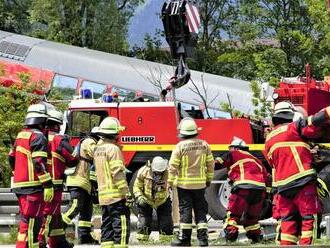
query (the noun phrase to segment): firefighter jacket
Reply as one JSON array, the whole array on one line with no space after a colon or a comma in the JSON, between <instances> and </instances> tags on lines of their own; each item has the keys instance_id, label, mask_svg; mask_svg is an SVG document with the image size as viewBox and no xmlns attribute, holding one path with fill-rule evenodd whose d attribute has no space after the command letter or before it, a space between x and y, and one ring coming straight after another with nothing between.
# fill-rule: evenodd
<instances>
[{"instance_id":1,"label":"firefighter jacket","mask_svg":"<svg viewBox=\"0 0 330 248\"><path fill-rule=\"evenodd\" d=\"M276 126L273 131L268 134L265 145L265 152L272 168L273 187L277 187L279 193L280 192L293 188L302 186L311 181L316 179L316 173L312 166L312 156L310 146L305 142L309 139L318 137L322 132L321 127L328 118L328 116L324 110L311 117L307 119L301 119L295 122Z\"/></svg>"},{"instance_id":2,"label":"firefighter jacket","mask_svg":"<svg viewBox=\"0 0 330 248\"><path fill-rule=\"evenodd\" d=\"M266 169L263 165L261 161L248 152L241 150L232 150L222 156L223 164L222 162L222 167L226 167L228 170L228 177L233 187L233 189L237 188L254 189L265 189L268 183L269 179L269 174Z\"/></svg>"},{"instance_id":3,"label":"firefighter jacket","mask_svg":"<svg viewBox=\"0 0 330 248\"><path fill-rule=\"evenodd\" d=\"M73 155L73 149L69 143L69 140L67 136L61 135L50 131L48 135L48 154L47 169L51 176L55 188L63 188L64 170L65 172L66 167L72 167L76 166L79 161L78 158Z\"/></svg>"},{"instance_id":4,"label":"firefighter jacket","mask_svg":"<svg viewBox=\"0 0 330 248\"><path fill-rule=\"evenodd\" d=\"M88 138L83 139L80 144L80 148L78 150L80 160L73 174L68 176L66 180L66 186L71 187L77 187L81 188L85 190L90 194L91 192L90 171L90 167L93 162L93 156L97 141L91 137L86 137Z\"/></svg>"},{"instance_id":5,"label":"firefighter jacket","mask_svg":"<svg viewBox=\"0 0 330 248\"><path fill-rule=\"evenodd\" d=\"M133 193L136 199L140 197L144 197L146 201L151 207L156 208L161 205L166 201L169 196L168 189L168 172L166 169L161 176L162 177L157 177L152 171L150 163L139 169L135 182L134 181Z\"/></svg>"},{"instance_id":6,"label":"firefighter jacket","mask_svg":"<svg viewBox=\"0 0 330 248\"><path fill-rule=\"evenodd\" d=\"M214 159L210 147L206 141L199 139L195 138L191 138L180 141L172 152L169 164L169 183L175 185L180 188L187 189L201 189L206 187L206 183L212 181L214 174Z\"/></svg>"},{"instance_id":7,"label":"firefighter jacket","mask_svg":"<svg viewBox=\"0 0 330 248\"><path fill-rule=\"evenodd\" d=\"M17 135L14 146L9 155L11 164L13 168L14 172L14 181L12 187L14 192L18 194L31 194L37 192L41 192L43 187L48 187L52 186L51 178L49 174L46 169L47 157L47 140L43 133L37 129L33 129L25 128Z\"/></svg>"},{"instance_id":8,"label":"firefighter jacket","mask_svg":"<svg viewBox=\"0 0 330 248\"><path fill-rule=\"evenodd\" d=\"M100 139L97 144L94 155L94 163L96 170L97 181L98 185L99 203L101 205L110 205L119 201L126 198L128 191L128 185L126 179L124 162L123 155L119 147L112 140L106 139Z\"/></svg>"}]
</instances>

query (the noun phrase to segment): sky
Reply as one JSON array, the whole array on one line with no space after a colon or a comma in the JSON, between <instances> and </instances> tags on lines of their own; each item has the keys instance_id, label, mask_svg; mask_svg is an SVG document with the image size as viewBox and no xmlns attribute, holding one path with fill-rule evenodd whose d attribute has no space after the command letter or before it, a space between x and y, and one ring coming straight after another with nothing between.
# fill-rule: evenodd
<instances>
[{"instance_id":1,"label":"sky","mask_svg":"<svg viewBox=\"0 0 330 248\"><path fill-rule=\"evenodd\" d=\"M142 45L146 33L148 33L152 36L154 35L157 29L163 29L163 25L159 16L163 4L166 0L146 0L144 4L140 6L136 11L134 16L132 17L128 33L128 40L131 47L136 44L140 46Z\"/></svg>"}]
</instances>

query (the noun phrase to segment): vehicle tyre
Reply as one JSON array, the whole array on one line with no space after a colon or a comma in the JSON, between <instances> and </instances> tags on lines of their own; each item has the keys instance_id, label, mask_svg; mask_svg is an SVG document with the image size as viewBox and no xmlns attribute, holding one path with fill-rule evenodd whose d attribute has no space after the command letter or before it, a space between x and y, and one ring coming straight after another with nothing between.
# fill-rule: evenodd
<instances>
[{"instance_id":1,"label":"vehicle tyre","mask_svg":"<svg viewBox=\"0 0 330 248\"><path fill-rule=\"evenodd\" d=\"M222 183L213 182L206 190L206 195L205 193L206 200L208 203L208 212L213 219L216 220L220 220L224 219L226 215L226 211L228 204L231 188L229 184L226 179L227 179L227 169L216 170L215 172L213 181L225 181Z\"/></svg>"},{"instance_id":2,"label":"vehicle tyre","mask_svg":"<svg viewBox=\"0 0 330 248\"><path fill-rule=\"evenodd\" d=\"M205 197L208 204L208 212L211 217L215 220L223 220L226 216L226 210L228 206L229 198L231 190L231 187L226 179L227 179L227 169L223 169L221 170L215 171L214 180L213 178L214 183L213 183L207 188ZM260 219L270 218L272 214L272 205L271 200L265 200L263 205L263 209L261 214ZM215 181L223 181L223 183L218 183Z\"/></svg>"}]
</instances>

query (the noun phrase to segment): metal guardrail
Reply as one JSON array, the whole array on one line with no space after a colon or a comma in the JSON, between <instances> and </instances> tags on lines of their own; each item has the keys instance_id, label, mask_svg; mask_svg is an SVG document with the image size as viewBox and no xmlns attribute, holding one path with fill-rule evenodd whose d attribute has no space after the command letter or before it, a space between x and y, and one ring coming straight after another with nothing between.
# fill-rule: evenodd
<instances>
[{"instance_id":1,"label":"metal guardrail","mask_svg":"<svg viewBox=\"0 0 330 248\"><path fill-rule=\"evenodd\" d=\"M2 216L14 216L20 213L19 212L18 200L15 194L11 192L11 188L0 188L0 214L1 216L0 221L0 225L5 225L3 224L7 221L3 220ZM65 192L63 193L62 202L62 210L66 204L67 205L70 199L70 197L69 193ZM9 224L8 225L13 222L8 220Z\"/></svg>"}]
</instances>

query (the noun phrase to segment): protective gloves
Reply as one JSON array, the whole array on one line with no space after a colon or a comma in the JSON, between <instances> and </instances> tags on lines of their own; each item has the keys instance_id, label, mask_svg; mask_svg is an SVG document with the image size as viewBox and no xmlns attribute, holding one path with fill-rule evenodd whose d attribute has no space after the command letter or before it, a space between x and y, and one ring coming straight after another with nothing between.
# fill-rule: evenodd
<instances>
[{"instance_id":1,"label":"protective gloves","mask_svg":"<svg viewBox=\"0 0 330 248\"><path fill-rule=\"evenodd\" d=\"M134 199L131 193L129 191L128 194L126 196L126 206L130 208L132 208L133 207Z\"/></svg>"},{"instance_id":2,"label":"protective gloves","mask_svg":"<svg viewBox=\"0 0 330 248\"><path fill-rule=\"evenodd\" d=\"M44 188L44 201L47 202L51 202L53 200L54 194L54 188L52 187L46 187L48 188Z\"/></svg>"},{"instance_id":3,"label":"protective gloves","mask_svg":"<svg viewBox=\"0 0 330 248\"><path fill-rule=\"evenodd\" d=\"M328 188L326 184L321 178L317 178L317 190L318 196L322 199L328 198L329 196L329 192Z\"/></svg>"}]
</instances>

